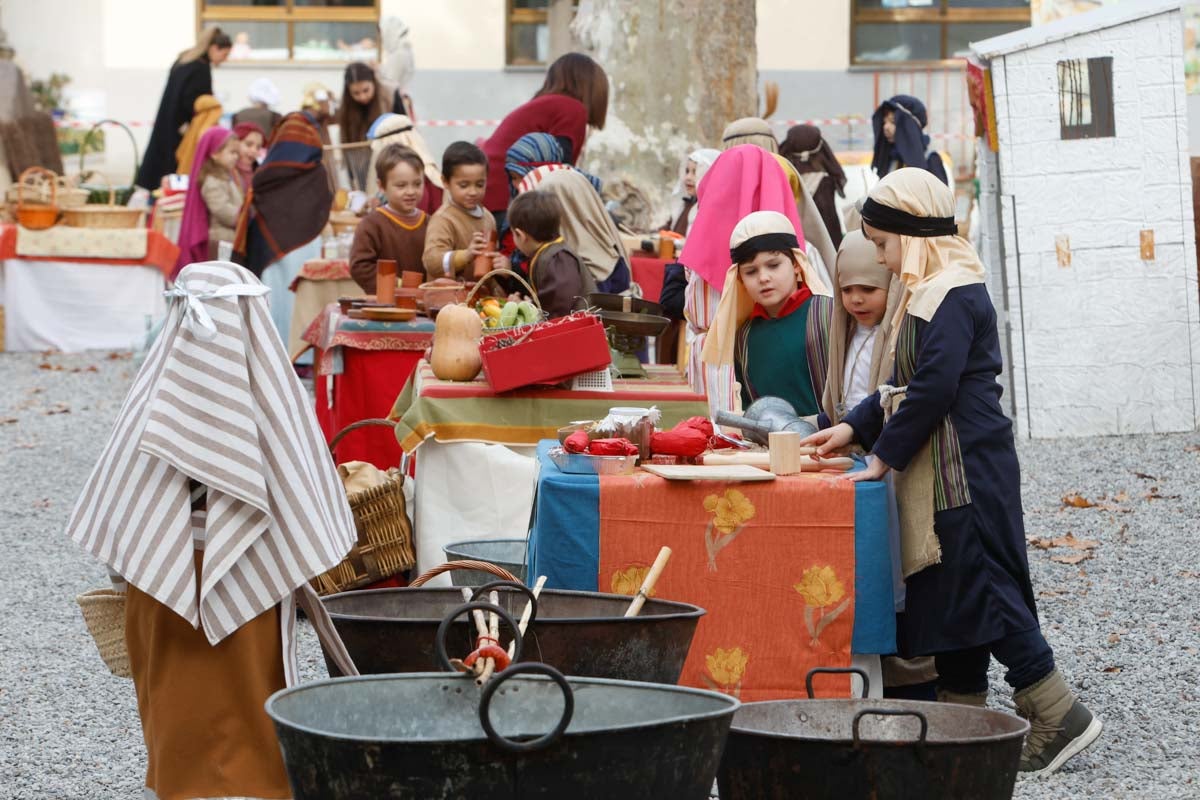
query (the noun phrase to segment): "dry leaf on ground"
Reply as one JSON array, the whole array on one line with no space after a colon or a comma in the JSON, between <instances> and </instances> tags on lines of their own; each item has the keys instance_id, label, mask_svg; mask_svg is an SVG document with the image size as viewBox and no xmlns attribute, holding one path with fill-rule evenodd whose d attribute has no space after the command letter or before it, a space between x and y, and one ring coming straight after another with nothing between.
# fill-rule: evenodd
<instances>
[{"instance_id":1,"label":"dry leaf on ground","mask_svg":"<svg viewBox=\"0 0 1200 800\"><path fill-rule=\"evenodd\" d=\"M19 422L19 419L15 417L8 417L6 418L0 418L0 425L13 424Z\"/></svg>"},{"instance_id":2,"label":"dry leaf on ground","mask_svg":"<svg viewBox=\"0 0 1200 800\"><path fill-rule=\"evenodd\" d=\"M1090 550L1068 555L1061 555L1051 556L1049 560L1059 563L1074 565L1092 557Z\"/></svg>"},{"instance_id":3,"label":"dry leaf on ground","mask_svg":"<svg viewBox=\"0 0 1200 800\"><path fill-rule=\"evenodd\" d=\"M1105 667L1102 671L1106 673L1111 673L1113 674L1122 672L1122 667L1114 665L1114 666Z\"/></svg>"},{"instance_id":4,"label":"dry leaf on ground","mask_svg":"<svg viewBox=\"0 0 1200 800\"><path fill-rule=\"evenodd\" d=\"M1158 486L1153 486L1148 493L1144 495L1144 499L1151 500L1180 499L1180 495L1162 495Z\"/></svg>"},{"instance_id":5,"label":"dry leaf on ground","mask_svg":"<svg viewBox=\"0 0 1200 800\"><path fill-rule=\"evenodd\" d=\"M1134 472L1134 475L1139 479L1155 481L1160 480L1156 477L1145 473L1139 472Z\"/></svg>"},{"instance_id":6,"label":"dry leaf on ground","mask_svg":"<svg viewBox=\"0 0 1200 800\"><path fill-rule=\"evenodd\" d=\"M1109 644L1116 644L1120 643L1121 639L1120 635L1116 633L1113 633L1109 635L1107 640Z\"/></svg>"},{"instance_id":7,"label":"dry leaf on ground","mask_svg":"<svg viewBox=\"0 0 1200 800\"><path fill-rule=\"evenodd\" d=\"M1096 504L1076 493L1066 495L1061 499L1064 506L1079 508L1094 508Z\"/></svg>"},{"instance_id":8,"label":"dry leaf on ground","mask_svg":"<svg viewBox=\"0 0 1200 800\"><path fill-rule=\"evenodd\" d=\"M1095 540L1078 539L1071 533L1067 533L1066 535L1052 540L1051 545L1055 547L1067 547L1078 550L1089 550L1099 546L1099 542Z\"/></svg>"}]
</instances>

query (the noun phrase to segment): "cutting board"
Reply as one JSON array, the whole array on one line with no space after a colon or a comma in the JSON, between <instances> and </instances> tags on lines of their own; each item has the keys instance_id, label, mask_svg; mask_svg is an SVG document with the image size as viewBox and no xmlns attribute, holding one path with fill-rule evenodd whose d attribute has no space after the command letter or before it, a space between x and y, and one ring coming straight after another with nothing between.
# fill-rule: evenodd
<instances>
[{"instance_id":1,"label":"cutting board","mask_svg":"<svg viewBox=\"0 0 1200 800\"><path fill-rule=\"evenodd\" d=\"M770 470L769 452L746 452L744 453L707 453L702 458L705 466L747 465L764 470ZM832 470L847 471L853 468L854 463L853 459L845 457L830 457L818 461L808 456L802 456L800 461L803 472L819 472L823 470Z\"/></svg>"},{"instance_id":2,"label":"cutting board","mask_svg":"<svg viewBox=\"0 0 1200 800\"><path fill-rule=\"evenodd\" d=\"M698 480L734 482L741 481L770 481L776 479L774 474L751 466L739 464L714 466L702 465L660 465L648 464L640 467L646 471L669 480Z\"/></svg>"}]
</instances>

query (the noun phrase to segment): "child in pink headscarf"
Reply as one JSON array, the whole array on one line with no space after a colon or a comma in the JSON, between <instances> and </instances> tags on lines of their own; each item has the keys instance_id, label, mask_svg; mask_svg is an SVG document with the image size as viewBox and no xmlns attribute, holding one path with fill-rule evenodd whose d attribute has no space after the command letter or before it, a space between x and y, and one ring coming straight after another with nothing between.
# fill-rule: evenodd
<instances>
[{"instance_id":1,"label":"child in pink headscarf","mask_svg":"<svg viewBox=\"0 0 1200 800\"><path fill-rule=\"evenodd\" d=\"M187 264L216 259L219 241L232 242L243 195L234 176L240 150L240 141L229 129L218 126L206 131L200 138L189 179L179 238L180 255L174 271L175 275Z\"/></svg>"}]
</instances>

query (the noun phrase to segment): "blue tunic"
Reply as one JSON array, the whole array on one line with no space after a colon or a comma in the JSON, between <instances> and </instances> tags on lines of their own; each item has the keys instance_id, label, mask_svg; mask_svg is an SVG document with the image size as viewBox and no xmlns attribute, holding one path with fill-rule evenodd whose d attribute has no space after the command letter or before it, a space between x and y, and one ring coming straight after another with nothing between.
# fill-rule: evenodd
<instances>
[{"instance_id":1,"label":"blue tunic","mask_svg":"<svg viewBox=\"0 0 1200 800\"><path fill-rule=\"evenodd\" d=\"M996 380L1002 365L995 311L983 284L952 288L928 323L910 315L905 322L916 326L917 346L916 368L908 382L908 395L885 426L878 393L863 401L845 417L861 443L894 469L904 469L947 415L957 433L970 501L966 505L935 512L935 529L942 551L942 563L925 568L907 579L907 607L898 624L899 653L908 657L962 649L985 644L1038 627L1036 607L1029 575L1020 490L1020 475L1011 423L1000 408L1001 387Z\"/></svg>"}]
</instances>

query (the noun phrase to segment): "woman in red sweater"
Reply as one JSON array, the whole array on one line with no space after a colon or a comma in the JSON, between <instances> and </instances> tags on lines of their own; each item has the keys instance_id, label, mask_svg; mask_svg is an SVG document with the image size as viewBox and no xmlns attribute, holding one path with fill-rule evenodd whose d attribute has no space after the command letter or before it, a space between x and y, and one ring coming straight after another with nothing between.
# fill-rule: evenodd
<instances>
[{"instance_id":1,"label":"woman in red sweater","mask_svg":"<svg viewBox=\"0 0 1200 800\"><path fill-rule=\"evenodd\" d=\"M528 133L543 132L556 136L568 151L566 161L573 164L578 161L584 145L588 125L602 130L605 123L608 101L608 80L603 68L588 56L580 53L568 53L555 61L548 69L543 86L531 100L515 109L504 118L490 138L481 144L489 163L488 181L483 203L501 225L510 199L509 182L505 167L505 157L508 150L517 139Z\"/></svg>"}]
</instances>

